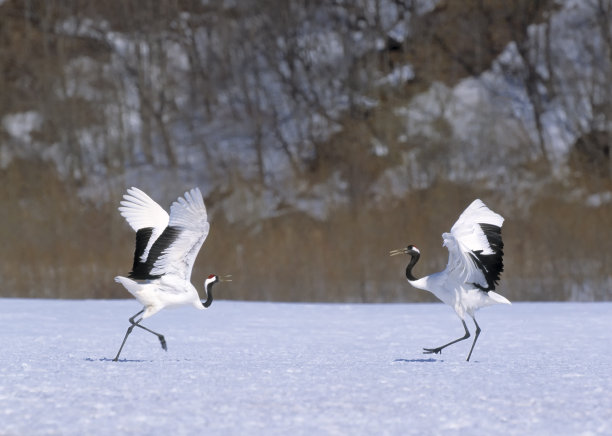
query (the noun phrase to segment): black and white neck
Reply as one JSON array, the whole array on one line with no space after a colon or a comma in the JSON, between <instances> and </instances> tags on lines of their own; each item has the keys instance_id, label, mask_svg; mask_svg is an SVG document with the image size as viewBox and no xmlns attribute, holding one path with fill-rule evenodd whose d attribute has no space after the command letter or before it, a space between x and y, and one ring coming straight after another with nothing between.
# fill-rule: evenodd
<instances>
[{"instance_id":1,"label":"black and white neck","mask_svg":"<svg viewBox=\"0 0 612 436\"><path fill-rule=\"evenodd\" d=\"M409 246L407 250L407 254L411 255L411 259L406 268L405 273L406 277L409 282L413 282L419 280L413 275L412 270L420 258L420 254L419 250L412 246Z\"/></svg>"},{"instance_id":2,"label":"black and white neck","mask_svg":"<svg viewBox=\"0 0 612 436\"><path fill-rule=\"evenodd\" d=\"M407 266L405 271L406 277L409 282L413 282L419 280L419 279L414 276L412 272L413 267L415 266L418 261L420 257L420 252L417 247L413 245L408 245L404 250L405 253L411 256L411 259Z\"/></svg>"},{"instance_id":3,"label":"black and white neck","mask_svg":"<svg viewBox=\"0 0 612 436\"><path fill-rule=\"evenodd\" d=\"M418 278L413 275L412 271L414 267L420 259L420 252L418 248L413 245L409 245L402 251L406 254L410 255L411 259L406 268L405 274L408 281L411 285L417 288L430 291L431 292L429 284L429 276Z\"/></svg>"},{"instance_id":4,"label":"black and white neck","mask_svg":"<svg viewBox=\"0 0 612 436\"><path fill-rule=\"evenodd\" d=\"M210 275L205 281L204 285L207 295L207 299L204 301L202 301L202 305L206 308L207 308L211 305L213 301L213 297L212 288L215 283L219 282L219 277L215 275Z\"/></svg>"}]
</instances>

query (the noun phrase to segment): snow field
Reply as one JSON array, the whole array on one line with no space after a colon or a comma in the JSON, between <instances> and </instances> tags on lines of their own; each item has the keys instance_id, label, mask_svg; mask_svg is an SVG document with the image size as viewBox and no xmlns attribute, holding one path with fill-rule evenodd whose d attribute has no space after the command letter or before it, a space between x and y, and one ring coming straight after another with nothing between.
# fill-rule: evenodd
<instances>
[{"instance_id":1,"label":"snow field","mask_svg":"<svg viewBox=\"0 0 612 436\"><path fill-rule=\"evenodd\" d=\"M404 304L370 305L265 303L217 301L206 312L185 308L163 311L143 324L167 336L168 352L162 350L156 337L137 328L128 339L119 362L112 362L127 327L129 317L141 309L135 301L76 301L0 299L0 435L91 434L245 434L254 435L311 434L488 434L612 434L612 303L524 303L486 308L476 314L482 331L470 363L465 361L472 340L450 346L440 355L422 355L422 347L438 346L462 335L462 325L450 308L441 304Z\"/></svg>"}]
</instances>

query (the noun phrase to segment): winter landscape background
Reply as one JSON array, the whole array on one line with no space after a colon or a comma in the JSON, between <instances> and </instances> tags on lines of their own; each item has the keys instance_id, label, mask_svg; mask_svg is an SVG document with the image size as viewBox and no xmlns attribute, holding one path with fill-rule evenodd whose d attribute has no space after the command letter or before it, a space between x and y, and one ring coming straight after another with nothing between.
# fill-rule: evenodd
<instances>
[{"instance_id":1,"label":"winter landscape background","mask_svg":"<svg viewBox=\"0 0 612 436\"><path fill-rule=\"evenodd\" d=\"M447 255L440 236L476 196L504 216L505 266L500 291L511 300L608 301L612 295L612 184L611 128L612 106L612 1L507 1L364 0L353 2L254 1L236 2L165 1L123 2L86 0L71 2L0 0L0 144L1 292L4 297L125 298L128 294L111 280L131 267L134 235L115 209L128 186L139 186L165 207L193 185L203 190L212 230L197 261L193 281L200 284L210 272L235 275L223 298L242 300L357 302L435 301L427 293L406 291L402 264L387 257L388 250L414 243L424 253L416 273L422 276L444 267Z\"/></svg>"}]
</instances>

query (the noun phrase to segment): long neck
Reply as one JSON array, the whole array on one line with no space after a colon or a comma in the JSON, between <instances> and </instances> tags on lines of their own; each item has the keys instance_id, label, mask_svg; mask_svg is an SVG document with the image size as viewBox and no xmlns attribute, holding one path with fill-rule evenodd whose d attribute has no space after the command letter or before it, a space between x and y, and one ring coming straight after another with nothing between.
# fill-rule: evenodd
<instances>
[{"instance_id":1,"label":"long neck","mask_svg":"<svg viewBox=\"0 0 612 436\"><path fill-rule=\"evenodd\" d=\"M420 257L420 256L419 252L415 254L411 254L411 259L409 263L406 268L406 272L405 273L408 280L409 281L414 281L419 280L412 274L412 270L418 261Z\"/></svg>"},{"instance_id":2,"label":"long neck","mask_svg":"<svg viewBox=\"0 0 612 436\"><path fill-rule=\"evenodd\" d=\"M215 282L211 282L206 285L207 299L204 301L202 301L203 307L207 308L211 305L213 301L213 297L212 288Z\"/></svg>"}]
</instances>

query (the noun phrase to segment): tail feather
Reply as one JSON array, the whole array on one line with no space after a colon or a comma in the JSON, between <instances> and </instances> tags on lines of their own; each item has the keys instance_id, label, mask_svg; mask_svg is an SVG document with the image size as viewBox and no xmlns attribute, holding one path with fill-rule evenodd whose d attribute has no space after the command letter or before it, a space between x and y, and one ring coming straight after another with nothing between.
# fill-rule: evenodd
<instances>
[{"instance_id":1,"label":"tail feather","mask_svg":"<svg viewBox=\"0 0 612 436\"><path fill-rule=\"evenodd\" d=\"M501 295L493 291L489 291L488 294L489 298L490 298L497 303L504 304L512 304L510 301Z\"/></svg>"},{"instance_id":2,"label":"tail feather","mask_svg":"<svg viewBox=\"0 0 612 436\"><path fill-rule=\"evenodd\" d=\"M116 276L114 280L118 283L122 284L126 290L127 290L134 296L136 296L136 294L140 287L138 283L131 279L126 277L120 276Z\"/></svg>"}]
</instances>

